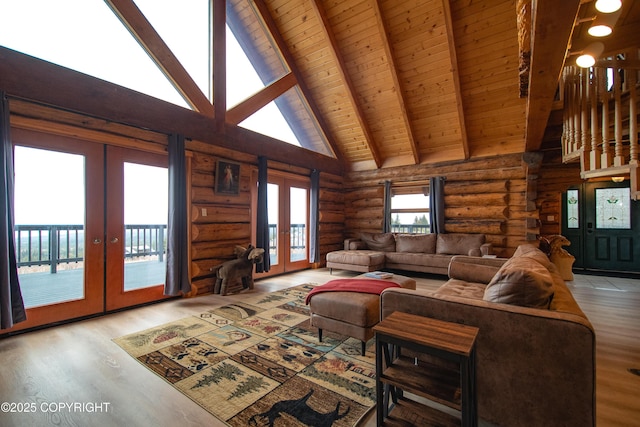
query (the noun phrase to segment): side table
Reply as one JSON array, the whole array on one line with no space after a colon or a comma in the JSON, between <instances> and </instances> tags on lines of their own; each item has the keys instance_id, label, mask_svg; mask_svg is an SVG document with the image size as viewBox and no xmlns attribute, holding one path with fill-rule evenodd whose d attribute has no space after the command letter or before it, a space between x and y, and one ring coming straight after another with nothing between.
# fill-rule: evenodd
<instances>
[{"instance_id":1,"label":"side table","mask_svg":"<svg viewBox=\"0 0 640 427\"><path fill-rule=\"evenodd\" d=\"M421 424L477 426L477 411L475 381L475 341L479 330L475 327L418 316L400 312L394 312L375 326L376 350L377 425L417 425ZM404 396L405 391L460 411L460 419ZM402 349L429 355L439 359L450 361L447 366L438 366L402 354ZM455 362L456 368L452 368L450 362ZM394 405L389 407L390 398Z\"/></svg>"}]
</instances>

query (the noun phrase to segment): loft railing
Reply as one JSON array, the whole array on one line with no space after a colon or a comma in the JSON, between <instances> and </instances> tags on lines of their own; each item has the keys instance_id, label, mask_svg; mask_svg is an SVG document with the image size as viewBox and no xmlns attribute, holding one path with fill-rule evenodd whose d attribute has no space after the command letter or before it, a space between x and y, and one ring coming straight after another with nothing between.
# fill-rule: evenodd
<instances>
[{"instance_id":1,"label":"loft railing","mask_svg":"<svg viewBox=\"0 0 640 427\"><path fill-rule=\"evenodd\" d=\"M35 266L50 266L50 273L56 273L59 265L64 264L78 263L83 261L85 240L83 225L15 225L15 236L18 267ZM165 236L166 224L147 224L145 225L125 225L125 258L132 259L149 256L158 256L159 263L163 261L166 248Z\"/></svg>"},{"instance_id":2,"label":"loft railing","mask_svg":"<svg viewBox=\"0 0 640 427\"><path fill-rule=\"evenodd\" d=\"M618 63L606 60L591 68L581 68L574 66L565 67L562 78L564 109L562 143L563 162L568 162L580 159L582 179L602 177L622 177L630 180L632 197L636 200L640 199L640 175L638 171L638 162L640 149L638 143L638 69L637 62L627 61L630 66L626 68L623 59Z\"/></svg>"}]
</instances>

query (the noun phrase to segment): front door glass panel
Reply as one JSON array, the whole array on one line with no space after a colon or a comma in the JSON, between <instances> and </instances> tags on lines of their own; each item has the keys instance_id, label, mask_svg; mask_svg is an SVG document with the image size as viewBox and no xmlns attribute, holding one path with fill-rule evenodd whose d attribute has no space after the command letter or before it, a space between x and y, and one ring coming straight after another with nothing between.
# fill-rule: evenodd
<instances>
[{"instance_id":1,"label":"front door glass panel","mask_svg":"<svg viewBox=\"0 0 640 427\"><path fill-rule=\"evenodd\" d=\"M596 228L601 229L631 229L631 223L630 194L630 188L595 188L596 220Z\"/></svg>"}]
</instances>

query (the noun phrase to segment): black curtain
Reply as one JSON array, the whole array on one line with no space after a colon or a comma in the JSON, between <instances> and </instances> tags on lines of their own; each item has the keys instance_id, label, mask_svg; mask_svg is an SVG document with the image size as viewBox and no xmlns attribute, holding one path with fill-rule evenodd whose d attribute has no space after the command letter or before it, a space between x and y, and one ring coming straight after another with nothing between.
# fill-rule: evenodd
<instances>
[{"instance_id":1,"label":"black curtain","mask_svg":"<svg viewBox=\"0 0 640 427\"><path fill-rule=\"evenodd\" d=\"M270 255L269 250L270 244L269 231L268 208L267 192L268 190L268 174L267 159L263 156L258 157L258 181L257 212L256 237L256 247L264 249L263 261L256 265L256 272L268 272L270 269Z\"/></svg>"},{"instance_id":2,"label":"black curtain","mask_svg":"<svg viewBox=\"0 0 640 427\"><path fill-rule=\"evenodd\" d=\"M0 255L0 329L7 329L22 321L26 320L26 314L20 288L17 267L14 234L14 215L13 211L14 195L14 182L13 149L10 136L10 116L9 103L5 93L0 90L0 143L3 147L0 151L0 166L2 170L0 174L0 252L4 255Z\"/></svg>"},{"instance_id":3,"label":"black curtain","mask_svg":"<svg viewBox=\"0 0 640 427\"><path fill-rule=\"evenodd\" d=\"M445 233L444 218L444 189L445 177L432 177L430 180L429 189L430 211L430 229L431 233Z\"/></svg>"},{"instance_id":4,"label":"black curtain","mask_svg":"<svg viewBox=\"0 0 640 427\"><path fill-rule=\"evenodd\" d=\"M311 178L310 203L310 238L309 236L310 244L310 262L315 263L320 261L319 237L318 239L319 231L319 202L320 180L320 172L315 169L311 173L310 180Z\"/></svg>"},{"instance_id":5,"label":"black curtain","mask_svg":"<svg viewBox=\"0 0 640 427\"><path fill-rule=\"evenodd\" d=\"M383 229L382 231L386 233L391 231L391 224L392 220L391 215L391 200L392 194L391 185L391 181L388 180L384 182L384 196L383 207L384 211L383 220Z\"/></svg>"},{"instance_id":6,"label":"black curtain","mask_svg":"<svg viewBox=\"0 0 640 427\"><path fill-rule=\"evenodd\" d=\"M181 135L171 135L169 139L168 152L169 167L168 172L168 218L167 241L166 276L164 295L174 295L186 294L191 291L191 285L188 270L189 261L188 256L188 248L190 243L188 234L186 165L185 146L185 138Z\"/></svg>"}]
</instances>

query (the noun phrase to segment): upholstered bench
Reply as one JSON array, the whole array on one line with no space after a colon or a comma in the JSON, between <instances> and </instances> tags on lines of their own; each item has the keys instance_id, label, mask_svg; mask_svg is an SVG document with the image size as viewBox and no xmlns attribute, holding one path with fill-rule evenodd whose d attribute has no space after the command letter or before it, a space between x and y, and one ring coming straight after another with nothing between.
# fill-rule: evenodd
<instances>
[{"instance_id":1,"label":"upholstered bench","mask_svg":"<svg viewBox=\"0 0 640 427\"><path fill-rule=\"evenodd\" d=\"M326 257L327 262L331 273L333 268L335 268L363 272L370 272L382 269L385 264L385 253L380 251L370 250L341 250L337 251L329 252Z\"/></svg>"},{"instance_id":2,"label":"upholstered bench","mask_svg":"<svg viewBox=\"0 0 640 427\"><path fill-rule=\"evenodd\" d=\"M366 342L374 336L373 328L380 320L380 296L376 294L355 292L334 291L314 294L309 301L311 317L311 325L318 328L318 338L321 343L323 330L337 333L358 339L362 341L361 349L363 356L366 351ZM406 289L416 289L416 281L411 278L395 274L388 278L380 279L372 278L362 274L353 279L381 280L393 282ZM350 279L337 279L341 281Z\"/></svg>"}]
</instances>

